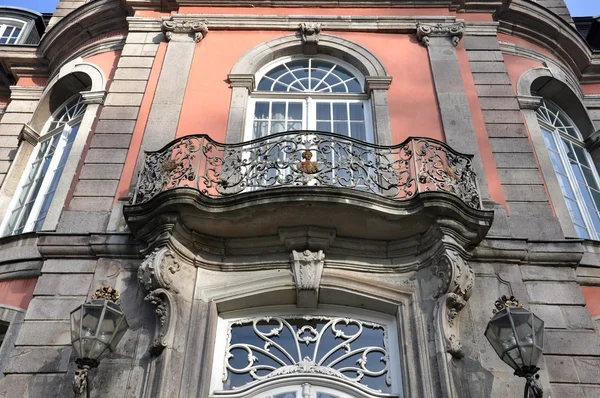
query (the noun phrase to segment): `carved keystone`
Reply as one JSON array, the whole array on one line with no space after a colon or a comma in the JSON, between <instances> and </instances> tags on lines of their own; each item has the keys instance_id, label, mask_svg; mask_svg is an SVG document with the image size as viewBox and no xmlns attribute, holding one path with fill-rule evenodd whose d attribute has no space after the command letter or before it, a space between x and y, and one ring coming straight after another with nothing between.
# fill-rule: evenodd
<instances>
[{"instance_id":1,"label":"carved keystone","mask_svg":"<svg viewBox=\"0 0 600 398\"><path fill-rule=\"evenodd\" d=\"M417 23L417 37L419 41L428 47L430 43L430 37L450 37L452 45L456 47L464 34L465 28L465 22L457 22L452 24L445 24L441 23L435 24L429 24Z\"/></svg>"},{"instance_id":2,"label":"carved keystone","mask_svg":"<svg viewBox=\"0 0 600 398\"><path fill-rule=\"evenodd\" d=\"M293 250L291 255L292 269L296 286L297 298L297 306L301 308L316 308L318 303L318 297L319 289L324 263L325 256L322 250L315 252L307 250L300 252Z\"/></svg>"},{"instance_id":3,"label":"carved keystone","mask_svg":"<svg viewBox=\"0 0 600 398\"><path fill-rule=\"evenodd\" d=\"M303 53L306 55L313 55L317 54L318 50L318 45L320 38L322 27L321 23L315 22L302 22L299 26L303 44Z\"/></svg>"},{"instance_id":4,"label":"carved keystone","mask_svg":"<svg viewBox=\"0 0 600 398\"><path fill-rule=\"evenodd\" d=\"M208 33L208 21L204 20L172 20L170 21L166 20L162 22L162 29L165 35L167 41L187 41L190 33L193 33L193 38L196 43L200 42Z\"/></svg>"}]
</instances>

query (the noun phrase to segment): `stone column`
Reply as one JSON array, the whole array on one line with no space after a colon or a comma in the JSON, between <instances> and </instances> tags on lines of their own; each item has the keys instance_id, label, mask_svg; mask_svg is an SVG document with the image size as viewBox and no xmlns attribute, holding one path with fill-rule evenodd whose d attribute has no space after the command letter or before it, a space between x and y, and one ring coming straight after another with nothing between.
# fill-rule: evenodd
<instances>
[{"instance_id":1,"label":"stone column","mask_svg":"<svg viewBox=\"0 0 600 398\"><path fill-rule=\"evenodd\" d=\"M489 192L468 101L455 48L464 34L465 22L459 22L452 24L444 24L430 25L417 23L417 37L428 49L429 58L444 131L447 143L454 149L460 152L474 155L473 162L474 168L477 174L480 193L483 200L489 199Z\"/></svg>"}]
</instances>

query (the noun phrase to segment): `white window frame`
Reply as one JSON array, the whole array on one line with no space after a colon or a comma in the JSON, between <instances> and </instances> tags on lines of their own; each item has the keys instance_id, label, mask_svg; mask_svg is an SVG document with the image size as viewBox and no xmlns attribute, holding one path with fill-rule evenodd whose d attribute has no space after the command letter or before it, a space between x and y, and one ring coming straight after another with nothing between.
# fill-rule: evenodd
<instances>
[{"instance_id":1,"label":"white window frame","mask_svg":"<svg viewBox=\"0 0 600 398\"><path fill-rule=\"evenodd\" d=\"M0 18L0 38L2 37L7 28L19 28L20 31L16 38L14 43L4 43L0 45L15 45L19 44L19 41L24 33L26 29L25 29L27 24L24 21L16 19L3 17L4 18Z\"/></svg>"},{"instance_id":2,"label":"white window frame","mask_svg":"<svg viewBox=\"0 0 600 398\"><path fill-rule=\"evenodd\" d=\"M300 388L304 382L316 386L318 390L324 387L344 398L349 394L351 398L370 398L377 397L404 398L404 393L398 325L396 317L361 309L351 309L328 305L322 305L317 309L300 309L296 307L286 306L266 307L249 310L236 311L220 314L217 326L212 375L211 379L210 398L223 397L233 398L268 397L271 392L278 391L288 391L294 388ZM249 388L239 388L228 391L223 390L223 377L225 370L225 357L229 335L229 326L239 320L257 317L270 316L279 316L283 318L294 315L322 316L348 318L377 323L384 326L387 339L387 347L389 358L389 374L391 378L391 393L377 393L355 383L341 379L333 379L329 377L316 375L304 375L280 376L262 381ZM300 394L297 398L303 398Z\"/></svg>"},{"instance_id":3,"label":"white window frame","mask_svg":"<svg viewBox=\"0 0 600 398\"><path fill-rule=\"evenodd\" d=\"M556 126L551 124L540 118L536 111L536 116L543 135L545 130L551 134L558 152L562 165L566 172L570 187L575 196L575 200L584 222L584 226L588 233L589 239L596 240L600 240L600 230L596 230L592 221L590 213L585 203L584 198L571 167L572 160L569 159L561 141L563 139L581 148L589 165L596 183L600 188L600 176L591 156L585 147L582 136L576 125L560 107L550 101L544 99L541 106L553 112L558 112L557 115L562 117L561 122L568 128L575 132L578 138L576 138L559 130ZM560 178L553 163L554 172L560 184ZM577 225L569 211L574 227ZM576 227L575 231L580 238L587 238L581 236L578 232ZM547 146L549 152L556 152ZM561 188L561 193L564 195ZM550 105L548 108L546 104Z\"/></svg>"},{"instance_id":4,"label":"white window frame","mask_svg":"<svg viewBox=\"0 0 600 398\"><path fill-rule=\"evenodd\" d=\"M62 156L69 140L73 126L78 125L78 129L82 128L81 123L85 114L86 106L83 102L80 94L76 94L65 101L52 115L47 121L43 129L44 133L30 155L29 160L0 227L1 236L15 235L15 229L7 230L9 221L15 209L19 204L19 199L32 171L33 165L36 160L43 143L52 140L60 134L50 161L46 174L42 177L42 181L33 205L28 213L24 211L24 205L18 210L19 214L14 225L20 225L22 220L26 217L25 224L21 233L33 231L37 222L41 208L57 170L62 169L60 179L68 158ZM66 114L68 120L49 131L54 122L60 122L70 106L78 106L78 111L75 117ZM30 195L35 191L33 187L23 203L28 203L32 199ZM32 185L39 178L34 175ZM42 173L41 165L37 173ZM72 146L76 135L71 140ZM51 207L52 199L49 205Z\"/></svg>"},{"instance_id":5,"label":"white window frame","mask_svg":"<svg viewBox=\"0 0 600 398\"><path fill-rule=\"evenodd\" d=\"M355 67L336 58L325 56L312 57L300 56L289 56L280 58L267 64L256 73L255 78L256 86L250 96L248 102L244 135L244 141L254 140L254 117L256 102L260 101L281 102L300 102L304 103L302 126L302 130L316 130L316 104L320 102L355 103L362 103L364 108L364 118L366 142L375 143L372 112L370 98L365 92L365 78ZM266 74L278 66L290 62L309 58L330 62L344 68L356 78L362 89L362 93L336 93L314 92L309 91L301 92L256 91L256 88ZM347 137L351 137L350 129Z\"/></svg>"}]
</instances>

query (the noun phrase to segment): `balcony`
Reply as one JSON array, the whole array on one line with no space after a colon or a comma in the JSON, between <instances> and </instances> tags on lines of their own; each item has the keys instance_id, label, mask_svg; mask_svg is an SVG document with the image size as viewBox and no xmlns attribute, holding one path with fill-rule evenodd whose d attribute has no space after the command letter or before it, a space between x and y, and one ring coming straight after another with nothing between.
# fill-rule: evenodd
<instances>
[{"instance_id":1,"label":"balcony","mask_svg":"<svg viewBox=\"0 0 600 398\"><path fill-rule=\"evenodd\" d=\"M398 145L387 147L370 144L335 134L307 131L281 133L241 144L223 144L215 142L205 135L192 135L175 140L159 151L146 153L144 165L139 177L131 204L135 205L147 202L165 191L186 187L195 189L207 197L216 199L261 190L279 189L284 187L301 186L354 189L398 201L409 200L419 193L436 191L449 193L458 197L470 207L480 210L481 206L470 156L457 153L443 143L436 140L424 138L412 138Z\"/></svg>"},{"instance_id":2,"label":"balcony","mask_svg":"<svg viewBox=\"0 0 600 398\"><path fill-rule=\"evenodd\" d=\"M177 139L156 152L147 152L130 205L124 211L127 222L132 231L143 238L164 227L164 223L179 224L188 232L223 239L281 235L281 228L306 226L335 230L337 235L352 238L382 240L395 240L426 233L441 220L456 219L476 236L483 237L491 222L490 212L483 211L470 156L458 153L442 142L427 138L411 138L400 144L392 146L379 146L334 134L311 131L294 131L236 144L221 144L204 135L192 135Z\"/></svg>"}]
</instances>

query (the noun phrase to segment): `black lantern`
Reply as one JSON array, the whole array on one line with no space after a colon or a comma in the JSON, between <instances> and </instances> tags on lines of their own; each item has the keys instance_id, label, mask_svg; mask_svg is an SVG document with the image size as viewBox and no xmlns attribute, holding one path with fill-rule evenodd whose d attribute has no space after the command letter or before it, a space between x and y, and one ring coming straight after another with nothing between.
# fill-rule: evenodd
<instances>
[{"instance_id":1,"label":"black lantern","mask_svg":"<svg viewBox=\"0 0 600 398\"><path fill-rule=\"evenodd\" d=\"M485 333L486 337L496 352L502 360L515 370L514 374L527 379L525 390L525 397L542 398L542 389L539 380L537 363L543 349L544 322L533 313L523 308L516 298L512 296L503 296L495 302L496 309L492 318L488 323Z\"/></svg>"},{"instance_id":2,"label":"black lantern","mask_svg":"<svg viewBox=\"0 0 600 398\"><path fill-rule=\"evenodd\" d=\"M113 287L103 287L98 289L90 301L80 306L71 312L71 341L77 357L76 362L78 366L73 384L74 391L81 395L87 395L87 373L89 369L97 367L100 361L111 352L114 351L119 342L129 327L124 314L118 305L119 293Z\"/></svg>"}]
</instances>

